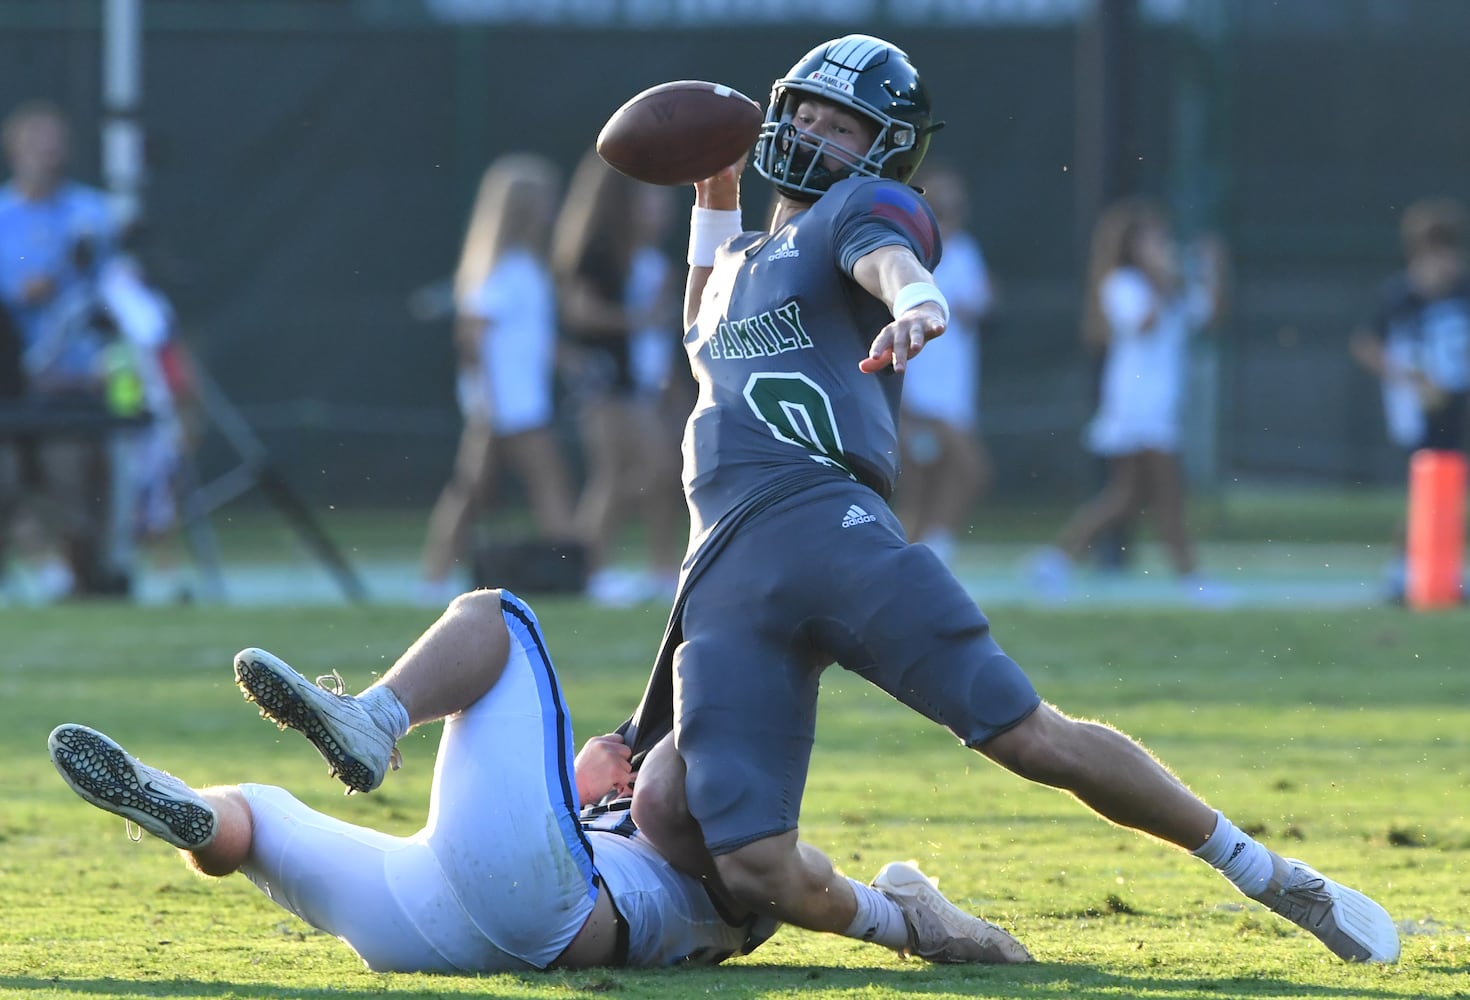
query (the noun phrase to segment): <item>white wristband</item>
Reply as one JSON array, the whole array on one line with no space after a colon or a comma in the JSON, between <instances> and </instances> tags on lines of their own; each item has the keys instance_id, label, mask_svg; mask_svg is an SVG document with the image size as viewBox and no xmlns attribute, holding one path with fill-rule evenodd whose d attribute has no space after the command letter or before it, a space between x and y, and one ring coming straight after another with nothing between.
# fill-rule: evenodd
<instances>
[{"instance_id":1,"label":"white wristband","mask_svg":"<svg viewBox=\"0 0 1470 1000\"><path fill-rule=\"evenodd\" d=\"M718 210L696 206L692 209L687 263L692 266L712 268L717 248L730 238L743 232L740 210Z\"/></svg>"},{"instance_id":2,"label":"white wristband","mask_svg":"<svg viewBox=\"0 0 1470 1000\"><path fill-rule=\"evenodd\" d=\"M896 319L905 312L925 302L934 302L940 307L947 325L950 313L947 301L942 293L934 284L927 282L915 282L902 287L895 297L891 307L892 314Z\"/></svg>"}]
</instances>

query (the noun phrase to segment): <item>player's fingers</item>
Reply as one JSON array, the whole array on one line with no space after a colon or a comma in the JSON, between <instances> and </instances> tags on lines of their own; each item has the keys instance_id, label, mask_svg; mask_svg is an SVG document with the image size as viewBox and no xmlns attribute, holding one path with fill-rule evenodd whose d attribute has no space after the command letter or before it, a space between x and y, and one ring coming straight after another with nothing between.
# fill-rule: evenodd
<instances>
[{"instance_id":1,"label":"player's fingers","mask_svg":"<svg viewBox=\"0 0 1470 1000\"><path fill-rule=\"evenodd\" d=\"M882 370L892 361L894 338L896 323L889 323L879 333L871 344L868 357L859 362L859 367L862 372L871 374Z\"/></svg>"},{"instance_id":2,"label":"player's fingers","mask_svg":"<svg viewBox=\"0 0 1470 1000\"><path fill-rule=\"evenodd\" d=\"M901 321L902 331L895 339L893 364L895 371L904 372L908 362L919 354L931 336L942 331L942 323L928 317L915 317Z\"/></svg>"},{"instance_id":3,"label":"player's fingers","mask_svg":"<svg viewBox=\"0 0 1470 1000\"><path fill-rule=\"evenodd\" d=\"M909 357L912 358L921 352L928 342L942 335L947 327L947 323L942 317L930 316L922 319L916 330L911 331Z\"/></svg>"},{"instance_id":4,"label":"player's fingers","mask_svg":"<svg viewBox=\"0 0 1470 1000\"><path fill-rule=\"evenodd\" d=\"M631 749L624 744L607 741L600 741L597 748L599 752L610 762L610 767L628 768L631 757Z\"/></svg>"},{"instance_id":5,"label":"player's fingers","mask_svg":"<svg viewBox=\"0 0 1470 1000\"><path fill-rule=\"evenodd\" d=\"M909 332L907 357L911 359L920 354L932 335L930 325L926 323L916 329Z\"/></svg>"},{"instance_id":6,"label":"player's fingers","mask_svg":"<svg viewBox=\"0 0 1470 1000\"><path fill-rule=\"evenodd\" d=\"M733 196L738 198L739 181L746 165L748 152L736 161L707 178L694 183L697 197L704 199Z\"/></svg>"},{"instance_id":7,"label":"player's fingers","mask_svg":"<svg viewBox=\"0 0 1470 1000\"><path fill-rule=\"evenodd\" d=\"M911 352L912 340L912 333L901 333L895 337L892 354L892 364L895 371L901 373L906 369L907 362Z\"/></svg>"}]
</instances>

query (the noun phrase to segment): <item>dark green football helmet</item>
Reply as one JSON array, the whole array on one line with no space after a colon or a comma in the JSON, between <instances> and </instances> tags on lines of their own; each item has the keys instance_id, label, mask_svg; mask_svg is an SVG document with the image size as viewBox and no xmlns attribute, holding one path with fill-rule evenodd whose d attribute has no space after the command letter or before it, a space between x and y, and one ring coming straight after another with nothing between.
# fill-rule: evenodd
<instances>
[{"instance_id":1,"label":"dark green football helmet","mask_svg":"<svg viewBox=\"0 0 1470 1000\"><path fill-rule=\"evenodd\" d=\"M888 42L867 35L853 34L824 43L807 54L774 84L764 124L756 142L753 159L756 170L786 196L801 201L812 202L844 176L861 175L908 181L923 159L932 133L940 126L932 121L930 97L916 70L904 52ZM828 143L797 128L791 121L799 103L805 97L817 97L844 107L876 122L878 135L868 152L847 170L833 171L823 162Z\"/></svg>"}]
</instances>

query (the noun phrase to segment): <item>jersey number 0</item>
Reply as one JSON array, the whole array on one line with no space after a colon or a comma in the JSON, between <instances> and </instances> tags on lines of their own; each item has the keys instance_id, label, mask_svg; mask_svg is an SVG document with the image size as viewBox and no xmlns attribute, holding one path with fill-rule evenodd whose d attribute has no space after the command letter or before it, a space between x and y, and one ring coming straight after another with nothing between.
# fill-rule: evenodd
<instances>
[{"instance_id":1,"label":"jersey number 0","mask_svg":"<svg viewBox=\"0 0 1470 1000\"><path fill-rule=\"evenodd\" d=\"M843 459L844 451L830 399L826 392L804 374L791 372L756 372L749 377L744 390L744 397L754 413L763 421L776 439L806 450L812 459L852 475Z\"/></svg>"}]
</instances>

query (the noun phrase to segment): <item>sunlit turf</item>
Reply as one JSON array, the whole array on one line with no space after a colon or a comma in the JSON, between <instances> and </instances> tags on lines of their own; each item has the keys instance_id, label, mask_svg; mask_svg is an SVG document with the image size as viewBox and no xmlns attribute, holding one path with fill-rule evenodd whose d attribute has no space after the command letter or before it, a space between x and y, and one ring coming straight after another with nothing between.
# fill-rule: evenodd
<instances>
[{"instance_id":1,"label":"sunlit turf","mask_svg":"<svg viewBox=\"0 0 1470 1000\"><path fill-rule=\"evenodd\" d=\"M1196 860L1101 822L1064 796L1009 776L839 669L828 672L802 831L855 877L870 878L885 860L915 857L951 897L1015 931L1039 962L1016 968L938 968L846 940L784 930L754 954L715 970L610 971L460 978L369 974L346 948L282 912L240 877L210 883L186 872L169 849L150 839L131 844L120 821L80 803L54 773L44 751L47 732L63 720L98 726L146 760L198 784L262 780L286 785L311 805L357 822L407 833L422 823L437 734L432 726L404 740L405 766L376 794L345 798L301 737L269 727L232 687L229 664L235 649L256 644L280 653L309 673L338 669L353 688L364 686L434 617L411 608L212 609L80 607L0 613L5 642L0 667L0 995L36 997L689 997L1138 997L1407 998L1470 997L1470 673L1464 657L1470 622L1462 612L1414 614L1391 608L1345 612L997 611L996 634L1049 698L1068 711L1109 721L1144 739L1189 784L1268 842L1379 898L1405 927L1403 962L1393 967L1345 966L1304 933L1248 902ZM536 600L582 738L614 727L633 707L662 624L662 613L597 611L571 599Z\"/></svg>"}]
</instances>

